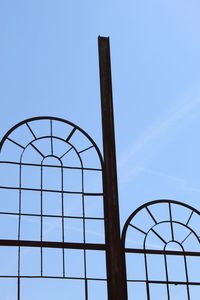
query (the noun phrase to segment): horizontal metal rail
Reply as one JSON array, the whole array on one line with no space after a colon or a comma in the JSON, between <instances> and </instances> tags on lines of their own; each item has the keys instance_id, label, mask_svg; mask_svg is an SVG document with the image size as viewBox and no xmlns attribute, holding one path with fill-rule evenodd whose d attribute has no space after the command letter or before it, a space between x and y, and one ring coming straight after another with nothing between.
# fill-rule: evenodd
<instances>
[{"instance_id":1,"label":"horizontal metal rail","mask_svg":"<svg viewBox=\"0 0 200 300\"><path fill-rule=\"evenodd\" d=\"M70 249L74 249L93 250L106 250L106 246L105 244L79 243L62 242L58 242L42 241L37 241L19 240L0 240L0 246L8 246L27 247L32 247L49 248L53 248Z\"/></svg>"},{"instance_id":2,"label":"horizontal metal rail","mask_svg":"<svg viewBox=\"0 0 200 300\"><path fill-rule=\"evenodd\" d=\"M40 217L49 218L54 218L65 219L69 219L92 220L104 220L104 218L103 217L99 217L79 216L62 215L54 214L55 215L49 214L42 214L25 213L7 212L0 211L0 215L13 216L20 216L31 217L42 218Z\"/></svg>"},{"instance_id":3,"label":"horizontal metal rail","mask_svg":"<svg viewBox=\"0 0 200 300\"><path fill-rule=\"evenodd\" d=\"M95 171L102 171L102 169L98 168L81 167L69 166L61 166L49 164L47 165L48 164L43 164L42 167L57 168L78 170ZM39 167L41 167L41 164L31 163L14 162L10 161L0 161L0 164L8 164L22 166ZM85 150L81 151L79 152L81 153L87 151Z\"/></svg>"},{"instance_id":4,"label":"horizontal metal rail","mask_svg":"<svg viewBox=\"0 0 200 300\"><path fill-rule=\"evenodd\" d=\"M166 250L162 250L144 249L139 249L125 248L125 253L130 253L147 254L153 254L168 255L172 255L177 256L175 255L184 256L200 256L200 252L190 251L184 251Z\"/></svg>"},{"instance_id":5,"label":"horizontal metal rail","mask_svg":"<svg viewBox=\"0 0 200 300\"><path fill-rule=\"evenodd\" d=\"M164 284L179 285L195 285L199 286L200 284L200 282L190 281L189 282L183 281L168 281L152 280L127 280L127 282L141 283L156 284Z\"/></svg>"},{"instance_id":6,"label":"horizontal metal rail","mask_svg":"<svg viewBox=\"0 0 200 300\"><path fill-rule=\"evenodd\" d=\"M15 275L11 276L0 276L0 278L12 278L29 279L54 279L71 280L84 280L85 282L86 278L88 281L101 281L106 282L107 280L108 279L100 278L83 277L77 277L61 276L49 276L41 275L43 276L38 276L32 275L34 276L29 275L29 276L24 275L16 276L18 275Z\"/></svg>"},{"instance_id":7,"label":"horizontal metal rail","mask_svg":"<svg viewBox=\"0 0 200 300\"><path fill-rule=\"evenodd\" d=\"M90 193L84 192L84 193L80 191L71 191L57 190L51 189L35 188L21 187L5 186L0 186L0 189L11 190L19 190L41 192L48 192L64 194L78 194L88 196L103 196L103 193Z\"/></svg>"}]
</instances>

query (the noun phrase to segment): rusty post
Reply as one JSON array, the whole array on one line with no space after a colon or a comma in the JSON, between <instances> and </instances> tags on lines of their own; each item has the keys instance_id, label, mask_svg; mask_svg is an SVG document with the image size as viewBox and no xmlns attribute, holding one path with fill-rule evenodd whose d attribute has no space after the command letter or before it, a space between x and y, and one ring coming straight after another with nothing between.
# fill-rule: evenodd
<instances>
[{"instance_id":1,"label":"rusty post","mask_svg":"<svg viewBox=\"0 0 200 300\"><path fill-rule=\"evenodd\" d=\"M127 298L125 268L123 259L120 235L119 205L118 202L118 190L117 177L116 156L115 142L114 121L113 108L112 89L111 68L110 53L109 38L103 37L98 37L99 55L100 82L101 98L102 120L103 142L104 161L103 174L104 204L105 214L105 229L107 253L106 257L107 261L108 287L108 300L126 300Z\"/></svg>"}]
</instances>

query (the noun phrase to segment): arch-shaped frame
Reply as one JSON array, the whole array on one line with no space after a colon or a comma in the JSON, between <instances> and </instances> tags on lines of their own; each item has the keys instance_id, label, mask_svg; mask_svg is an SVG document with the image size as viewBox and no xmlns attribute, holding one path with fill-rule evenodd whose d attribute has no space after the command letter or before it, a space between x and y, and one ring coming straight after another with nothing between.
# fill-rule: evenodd
<instances>
[{"instance_id":1,"label":"arch-shaped frame","mask_svg":"<svg viewBox=\"0 0 200 300\"><path fill-rule=\"evenodd\" d=\"M128 291L128 299L141 298L141 299L154 300L161 291L163 299L176 299L175 295L178 289L173 287L181 287L179 293L182 293L182 298L190 300L194 297L193 291L194 287L200 286L200 280L196 273L196 266L200 258L200 212L187 204L172 200L155 200L144 204L138 208L130 215L125 224L122 235L122 245L124 253L124 260L126 264L126 271Z\"/></svg>"},{"instance_id":2,"label":"arch-shaped frame","mask_svg":"<svg viewBox=\"0 0 200 300\"><path fill-rule=\"evenodd\" d=\"M84 294L84 299L88 299L90 292L90 283L95 281L104 284L104 298L106 299L107 282L106 265L102 274L97 276L91 273L89 265L95 257L95 252L98 252L98 258L104 261L106 251L105 236L104 199L103 195L102 178L103 160L99 149L94 141L83 129L69 121L55 117L43 116L41 117L29 118L15 125L5 134L0 143L0 166L5 171L8 167L7 184L0 183L0 191L3 191L4 198L7 192L17 192L19 201L17 211L2 211L0 204L0 220L2 216L10 216L18 220L15 224L18 228L17 233L15 237L2 238L0 234L0 248L9 246L18 248L18 272L11 277L18 279L18 294L17 299L20 300L20 283L22 279L30 277L24 273L22 265L23 259L23 249L30 248L40 249L40 266L38 273L31 276L31 278L58 278L81 281L85 283L81 287ZM44 266L45 252L49 249L56 250L60 249L62 260L62 270L59 274L46 275ZM66 253L73 250L82 251L83 267L82 275L68 275L66 265ZM23 206L27 199L31 200L38 195L40 196L40 211L35 212L29 210L28 213ZM59 224L59 239L55 235L50 236L45 232L45 228L47 220L52 223L56 220ZM46 198L59 202L60 202L59 212L55 213L45 207ZM28 218L32 221L37 219L40 229L32 229L28 232L25 228L24 223ZM77 215L69 210L65 209L67 201L71 201L71 196L79 210ZM51 182L53 186L57 176L57 171L60 172L61 180L60 187L44 187L45 182ZM99 210L93 216L88 203L93 200L97 201ZM60 163L59 165L44 162L46 157L51 158L56 158ZM64 187L71 183L75 179L79 180L79 190L72 184L70 189ZM62 136L56 132L56 125L64 134L64 127L67 128L66 135ZM80 233L75 233L75 239L70 230L70 226ZM73 163L68 165L68 157L70 153ZM13 175L16 179L14 183L8 184ZM92 154L95 161L95 166L91 165L93 160L89 161ZM11 156L15 153L15 149L19 150L14 160ZM97 234L88 228L92 226L96 228ZM92 181L98 186L95 191L93 185L88 181ZM26 131L26 135L18 134L20 130ZM40 185L35 187L36 176ZM31 232L37 230L36 238ZM52 178L48 178L50 173L54 174ZM59 146L63 146L63 152L59 152L61 147ZM11 172L12 166L15 170L14 173ZM42 174L47 170L46 175ZM46 127L42 129L44 123ZM56 143L60 144L56 148ZM100 182L96 184L95 180ZM30 180L26 179L31 176Z\"/></svg>"},{"instance_id":3,"label":"arch-shaped frame","mask_svg":"<svg viewBox=\"0 0 200 300\"><path fill-rule=\"evenodd\" d=\"M46 120L59 121L67 124L77 129L78 130L89 139L94 146L98 154L101 161L101 162L103 161L100 150L94 141L86 131L85 131L80 127L72 122L62 118L51 116L37 116L39 117L34 117L26 119L16 124L8 130L6 134L3 137L0 142L0 151L5 141L11 133L19 127L30 122L35 121Z\"/></svg>"}]
</instances>

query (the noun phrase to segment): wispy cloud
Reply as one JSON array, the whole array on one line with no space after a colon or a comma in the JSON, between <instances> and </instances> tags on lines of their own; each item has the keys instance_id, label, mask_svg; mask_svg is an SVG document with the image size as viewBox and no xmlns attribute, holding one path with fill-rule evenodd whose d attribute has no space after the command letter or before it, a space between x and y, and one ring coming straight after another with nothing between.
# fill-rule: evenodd
<instances>
[{"instance_id":1,"label":"wispy cloud","mask_svg":"<svg viewBox=\"0 0 200 300\"><path fill-rule=\"evenodd\" d=\"M174 176L166 174L166 173L159 171L154 170L147 168L140 168L140 170L141 172L155 176L163 177L163 178L167 179L172 180L180 184L184 184L186 183L185 180L179 177Z\"/></svg>"},{"instance_id":2,"label":"wispy cloud","mask_svg":"<svg viewBox=\"0 0 200 300\"><path fill-rule=\"evenodd\" d=\"M140 167L141 168L137 168L139 172L141 172L152 175L152 176L163 177L165 179L169 179L167 180L173 181L179 184L179 186L182 190L194 192L200 193L200 189L199 187L191 186L191 184L188 184L188 183L185 179L171 175L169 175L163 172L154 170L148 168L144 168Z\"/></svg>"},{"instance_id":3,"label":"wispy cloud","mask_svg":"<svg viewBox=\"0 0 200 300\"><path fill-rule=\"evenodd\" d=\"M143 134L130 148L119 160L118 165L121 183L125 183L129 181L134 179L139 173L144 172L156 172L147 168L146 167L148 163L156 154L159 151L160 147L167 143L172 135L176 133L180 130L182 122L190 119L199 115L200 111L200 91L197 91L195 96L192 97L192 99L189 97L175 105L163 116L154 122L154 124L146 130ZM182 181L182 179L174 178L175 180ZM162 173L160 173L160 176L167 176Z\"/></svg>"}]
</instances>

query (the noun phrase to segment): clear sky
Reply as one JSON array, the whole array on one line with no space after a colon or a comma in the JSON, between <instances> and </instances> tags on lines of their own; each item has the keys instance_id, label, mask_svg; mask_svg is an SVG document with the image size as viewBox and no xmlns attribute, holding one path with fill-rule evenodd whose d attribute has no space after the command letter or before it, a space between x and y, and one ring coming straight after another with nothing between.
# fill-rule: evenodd
<instances>
[{"instance_id":1,"label":"clear sky","mask_svg":"<svg viewBox=\"0 0 200 300\"><path fill-rule=\"evenodd\" d=\"M122 221L139 204L151 199L164 198L180 199L191 203L197 207L200 192L199 179L199 145L198 135L200 107L199 89L200 73L199 44L200 8L199 2L194 0L168 1L97 1L36 1L15 1L9 0L0 2L0 35L1 43L0 52L1 108L0 131L1 137L14 124L26 118L41 115L49 115L63 117L79 125L87 131L101 148L101 135L97 40L98 35L110 36L111 42L113 82L120 199Z\"/></svg>"},{"instance_id":2,"label":"clear sky","mask_svg":"<svg viewBox=\"0 0 200 300\"><path fill-rule=\"evenodd\" d=\"M200 144L199 139L200 117L200 43L199 35L200 21L200 4L198 0L153 0L149 1L123 0L80 1L58 0L1 0L0 5L0 97L1 101L0 120L0 137L2 137L11 126L26 118L42 115L62 117L76 123L91 135L102 150L97 39L98 35L110 36L112 67L118 171L121 220L122 224L135 208L147 201L166 198L180 200L200 209Z\"/></svg>"}]
</instances>

